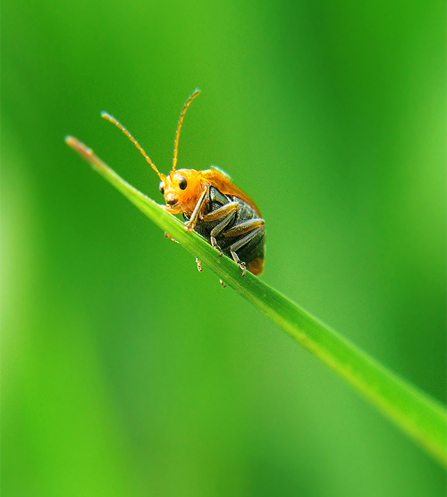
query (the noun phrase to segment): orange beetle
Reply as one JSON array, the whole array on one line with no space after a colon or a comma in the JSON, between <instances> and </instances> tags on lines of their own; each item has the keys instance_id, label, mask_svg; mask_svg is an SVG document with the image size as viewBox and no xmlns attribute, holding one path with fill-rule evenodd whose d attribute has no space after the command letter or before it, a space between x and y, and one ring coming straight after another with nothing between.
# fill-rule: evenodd
<instances>
[{"instance_id":1,"label":"orange beetle","mask_svg":"<svg viewBox=\"0 0 447 497\"><path fill-rule=\"evenodd\" d=\"M177 126L174 145L173 165L171 172L167 175L160 173L155 165L137 141L122 124L104 111L101 116L114 124L128 136L160 178L160 190L166 202L165 209L172 214L181 213L186 221L185 226L188 231L194 230L207 239L210 244L220 252L232 257L242 270L243 277L247 269L255 275L259 275L263 272L265 252L265 222L262 218L259 210L253 200L233 183L228 175L216 167L201 171L193 169L182 169L176 170L180 132L186 111L192 101L200 92L197 88L184 105ZM201 264L198 260L198 267L201 271Z\"/></svg>"}]
</instances>

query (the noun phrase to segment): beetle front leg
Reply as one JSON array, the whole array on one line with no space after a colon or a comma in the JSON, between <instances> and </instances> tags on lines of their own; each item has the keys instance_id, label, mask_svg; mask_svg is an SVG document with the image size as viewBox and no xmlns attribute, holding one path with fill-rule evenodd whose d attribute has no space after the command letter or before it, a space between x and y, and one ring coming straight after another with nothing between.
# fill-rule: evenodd
<instances>
[{"instance_id":1,"label":"beetle front leg","mask_svg":"<svg viewBox=\"0 0 447 497\"><path fill-rule=\"evenodd\" d=\"M210 187L210 185L206 185L193 211L189 220L185 223L186 231L192 231L196 225L199 218L202 207L204 203Z\"/></svg>"}]
</instances>

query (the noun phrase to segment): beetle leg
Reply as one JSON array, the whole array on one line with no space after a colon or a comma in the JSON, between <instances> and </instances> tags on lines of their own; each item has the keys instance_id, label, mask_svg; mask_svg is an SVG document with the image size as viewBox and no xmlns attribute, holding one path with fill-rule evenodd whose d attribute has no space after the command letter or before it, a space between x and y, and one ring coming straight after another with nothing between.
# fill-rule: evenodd
<instances>
[{"instance_id":1,"label":"beetle leg","mask_svg":"<svg viewBox=\"0 0 447 497\"><path fill-rule=\"evenodd\" d=\"M202 216L200 217L204 221L211 221L216 220L230 213L238 210L238 203L236 202L229 202L221 207L209 213Z\"/></svg>"},{"instance_id":2,"label":"beetle leg","mask_svg":"<svg viewBox=\"0 0 447 497\"><path fill-rule=\"evenodd\" d=\"M217 243L216 238L228 224L231 220L234 214L238 209L238 202L231 202L203 216L201 220L208 221L212 221L220 218L226 216L223 220L212 229L210 233L210 239L211 245L215 248L220 252L220 256L222 256L222 251Z\"/></svg>"},{"instance_id":3,"label":"beetle leg","mask_svg":"<svg viewBox=\"0 0 447 497\"><path fill-rule=\"evenodd\" d=\"M169 233L165 232L164 234L165 238L167 238L171 240L176 243L180 243L177 240L172 237Z\"/></svg>"},{"instance_id":4,"label":"beetle leg","mask_svg":"<svg viewBox=\"0 0 447 497\"><path fill-rule=\"evenodd\" d=\"M242 276L245 276L246 272L246 263L240 260L240 259L235 251L230 247L230 252L233 259L242 271Z\"/></svg>"},{"instance_id":5,"label":"beetle leg","mask_svg":"<svg viewBox=\"0 0 447 497\"><path fill-rule=\"evenodd\" d=\"M203 271L202 263L197 257L196 259L196 263L198 271L201 272Z\"/></svg>"},{"instance_id":6,"label":"beetle leg","mask_svg":"<svg viewBox=\"0 0 447 497\"><path fill-rule=\"evenodd\" d=\"M192 231L197 223L200 213L201 210L210 187L210 185L206 185L193 211L189 220L185 223L186 229L186 231Z\"/></svg>"},{"instance_id":7,"label":"beetle leg","mask_svg":"<svg viewBox=\"0 0 447 497\"><path fill-rule=\"evenodd\" d=\"M262 219L256 218L258 219L252 219L242 222L239 224L234 226L224 233L223 232L223 236L228 237L240 236L253 230L257 228L261 228L265 225L265 221Z\"/></svg>"},{"instance_id":8,"label":"beetle leg","mask_svg":"<svg viewBox=\"0 0 447 497\"><path fill-rule=\"evenodd\" d=\"M234 209L219 223L211 230L210 235L210 239L211 245L215 248L220 252L220 256L222 256L222 251L218 244L217 243L216 237L221 233L230 222L235 214L236 210ZM218 209L218 211L220 210L222 209Z\"/></svg>"},{"instance_id":9,"label":"beetle leg","mask_svg":"<svg viewBox=\"0 0 447 497\"><path fill-rule=\"evenodd\" d=\"M247 235L241 239L237 241L229 247L230 252L233 259L239 266L242 270L242 276L245 276L246 270L246 263L240 260L236 252L239 249L245 245L251 240L255 237L262 228L262 226L259 226L249 231ZM240 223L243 224L245 223Z\"/></svg>"}]
</instances>

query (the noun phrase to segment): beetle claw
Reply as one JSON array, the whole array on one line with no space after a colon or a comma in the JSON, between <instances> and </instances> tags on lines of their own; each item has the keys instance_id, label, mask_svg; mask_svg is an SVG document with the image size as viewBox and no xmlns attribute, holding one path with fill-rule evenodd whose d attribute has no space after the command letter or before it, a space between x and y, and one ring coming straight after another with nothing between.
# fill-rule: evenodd
<instances>
[{"instance_id":1,"label":"beetle claw","mask_svg":"<svg viewBox=\"0 0 447 497\"><path fill-rule=\"evenodd\" d=\"M165 238L169 239L176 243L179 243L176 239L172 237L169 233L165 232L164 237L165 235Z\"/></svg>"},{"instance_id":2,"label":"beetle claw","mask_svg":"<svg viewBox=\"0 0 447 497\"><path fill-rule=\"evenodd\" d=\"M240 269L242 269L242 273L241 276L244 277L246 273L246 266L245 262L241 262L239 265Z\"/></svg>"},{"instance_id":3,"label":"beetle claw","mask_svg":"<svg viewBox=\"0 0 447 497\"><path fill-rule=\"evenodd\" d=\"M223 256L223 252L219 245L217 244L216 240L212 235L211 240L211 245L219 252L219 256L221 257Z\"/></svg>"},{"instance_id":4,"label":"beetle claw","mask_svg":"<svg viewBox=\"0 0 447 497\"><path fill-rule=\"evenodd\" d=\"M196 257L196 262L198 271L201 272L203 271L202 262L197 258Z\"/></svg>"},{"instance_id":5,"label":"beetle claw","mask_svg":"<svg viewBox=\"0 0 447 497\"><path fill-rule=\"evenodd\" d=\"M189 221L188 220L185 224L185 228L186 232L189 232L193 231L194 227L192 223Z\"/></svg>"}]
</instances>

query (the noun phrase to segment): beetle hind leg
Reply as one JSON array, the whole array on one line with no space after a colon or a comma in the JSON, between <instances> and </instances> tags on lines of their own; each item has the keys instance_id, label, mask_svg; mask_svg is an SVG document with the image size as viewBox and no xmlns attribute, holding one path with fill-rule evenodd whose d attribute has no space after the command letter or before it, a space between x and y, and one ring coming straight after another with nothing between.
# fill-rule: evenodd
<instances>
[{"instance_id":1,"label":"beetle hind leg","mask_svg":"<svg viewBox=\"0 0 447 497\"><path fill-rule=\"evenodd\" d=\"M263 228L264 224L263 219L259 220L252 220L257 222L252 223L254 226L245 236L234 243L229 247L230 253L233 259L238 265L242 271L242 276L245 276L247 267L245 262L241 261L238 255L237 256L237 251L252 240L259 232ZM247 232L247 226L244 226L245 230L242 232ZM237 229L237 226L231 229ZM262 220L262 223L258 222Z\"/></svg>"},{"instance_id":2,"label":"beetle hind leg","mask_svg":"<svg viewBox=\"0 0 447 497\"><path fill-rule=\"evenodd\" d=\"M246 263L240 260L240 259L235 251L230 248L230 253L233 259L242 271L242 272L241 276L245 276L246 272Z\"/></svg>"}]
</instances>

